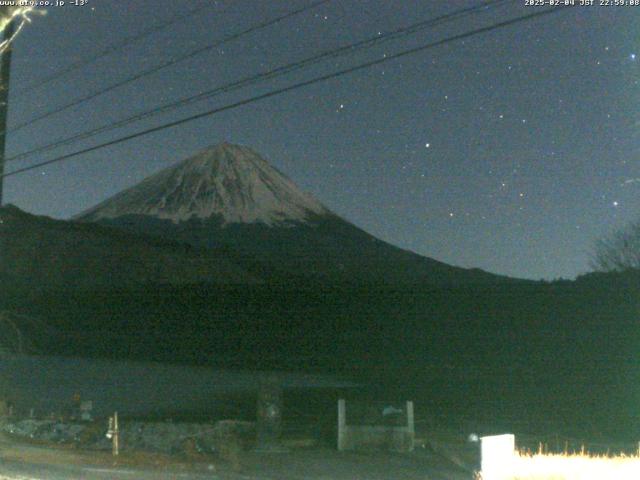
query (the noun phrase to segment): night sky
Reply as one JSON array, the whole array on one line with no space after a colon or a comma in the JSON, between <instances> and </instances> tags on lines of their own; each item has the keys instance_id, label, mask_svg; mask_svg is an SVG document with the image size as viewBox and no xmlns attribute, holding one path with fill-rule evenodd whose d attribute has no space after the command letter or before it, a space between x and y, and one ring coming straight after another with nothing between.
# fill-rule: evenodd
<instances>
[{"instance_id":1,"label":"night sky","mask_svg":"<svg viewBox=\"0 0 640 480\"><path fill-rule=\"evenodd\" d=\"M124 143L6 179L4 200L32 213L67 218L197 151L224 140L252 147L337 214L390 243L451 264L532 279L572 278L589 270L590 249L597 238L638 218L640 185L640 33L640 7L596 6L572 8L455 42ZM86 6L50 7L46 16L34 16L14 45L8 128L128 76L257 23L310 4L312 0L258 1L90 0ZM244 77L479 2L444 0L335 0L268 28L251 34L8 135L8 156ZM367 50L171 112L28 160L8 163L8 171L137 131L343 68L541 9L519 0ZM189 9L207 4L210 8L33 91L24 91L38 80Z\"/></svg>"}]
</instances>

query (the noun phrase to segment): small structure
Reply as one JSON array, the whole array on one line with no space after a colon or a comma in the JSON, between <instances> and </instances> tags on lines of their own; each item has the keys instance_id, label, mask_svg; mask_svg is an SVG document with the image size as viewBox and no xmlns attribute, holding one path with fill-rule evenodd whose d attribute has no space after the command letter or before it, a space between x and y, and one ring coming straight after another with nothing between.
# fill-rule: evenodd
<instances>
[{"instance_id":1,"label":"small structure","mask_svg":"<svg viewBox=\"0 0 640 480\"><path fill-rule=\"evenodd\" d=\"M402 452L413 452L415 435L414 422L414 410L412 401L407 401L402 409L398 408L394 405L370 403L366 409L369 414L365 415L355 415L350 421L347 412L347 402L342 398L338 402L338 437L337 446L339 451L374 448ZM376 411L376 415L370 415L372 411Z\"/></svg>"}]
</instances>

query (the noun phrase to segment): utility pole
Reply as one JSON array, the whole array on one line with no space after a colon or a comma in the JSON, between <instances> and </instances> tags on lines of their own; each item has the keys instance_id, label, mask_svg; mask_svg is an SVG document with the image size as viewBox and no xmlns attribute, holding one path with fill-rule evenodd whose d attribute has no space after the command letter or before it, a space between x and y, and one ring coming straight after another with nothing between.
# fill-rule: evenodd
<instances>
[{"instance_id":1,"label":"utility pole","mask_svg":"<svg viewBox=\"0 0 640 480\"><path fill-rule=\"evenodd\" d=\"M12 50L11 45L7 45L6 49L0 56L0 208L3 203L3 192L5 160L6 131L7 127L8 106L9 92L10 74L11 54ZM7 41L13 36L15 29L15 22L11 21L7 26L3 34L3 40ZM0 16L7 16L10 7L5 6L0 8Z\"/></svg>"}]
</instances>

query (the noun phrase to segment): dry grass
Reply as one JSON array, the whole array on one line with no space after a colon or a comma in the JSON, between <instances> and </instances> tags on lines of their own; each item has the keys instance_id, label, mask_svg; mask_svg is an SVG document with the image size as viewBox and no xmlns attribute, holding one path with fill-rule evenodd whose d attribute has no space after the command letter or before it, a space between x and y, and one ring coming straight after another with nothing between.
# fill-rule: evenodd
<instances>
[{"instance_id":1,"label":"dry grass","mask_svg":"<svg viewBox=\"0 0 640 480\"><path fill-rule=\"evenodd\" d=\"M640 456L636 455L631 456L623 455L611 456L595 455L587 453L561 454L534 454L522 452L517 452L513 458L511 464L508 468L509 476L502 476L499 480L615 480L640 480ZM479 479L486 480L494 479L480 476Z\"/></svg>"}]
</instances>

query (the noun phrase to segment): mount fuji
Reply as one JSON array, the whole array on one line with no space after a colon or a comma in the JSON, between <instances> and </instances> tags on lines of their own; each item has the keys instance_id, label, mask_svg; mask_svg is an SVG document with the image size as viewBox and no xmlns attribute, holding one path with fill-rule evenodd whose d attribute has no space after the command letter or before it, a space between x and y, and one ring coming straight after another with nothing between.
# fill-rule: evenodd
<instances>
[{"instance_id":1,"label":"mount fuji","mask_svg":"<svg viewBox=\"0 0 640 480\"><path fill-rule=\"evenodd\" d=\"M254 151L244 146L221 143L155 174L80 214L74 219L83 222L92 222L205 248L222 248L236 253L234 260L247 270L267 280L289 282L295 279L320 281L392 285L399 284L439 285L456 285L503 282L509 279L478 270L454 267L394 246L378 239L335 214L309 194L302 192L287 176L280 172Z\"/></svg>"}]
</instances>

